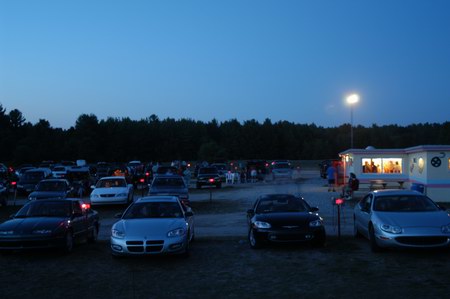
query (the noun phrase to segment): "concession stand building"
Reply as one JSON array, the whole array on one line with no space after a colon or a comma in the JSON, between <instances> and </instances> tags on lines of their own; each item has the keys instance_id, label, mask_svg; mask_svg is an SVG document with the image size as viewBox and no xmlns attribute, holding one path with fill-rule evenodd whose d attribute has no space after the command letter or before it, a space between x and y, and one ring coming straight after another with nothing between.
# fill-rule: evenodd
<instances>
[{"instance_id":1,"label":"concession stand building","mask_svg":"<svg viewBox=\"0 0 450 299\"><path fill-rule=\"evenodd\" d=\"M360 181L360 186L363 188L368 187L370 190L388 188L403 188L416 190L425 194L437 202L450 202L450 145L423 145L402 149L378 149L371 147L364 149L349 149L339 154L342 160L342 170L346 180L352 172L357 176Z\"/></svg>"}]
</instances>

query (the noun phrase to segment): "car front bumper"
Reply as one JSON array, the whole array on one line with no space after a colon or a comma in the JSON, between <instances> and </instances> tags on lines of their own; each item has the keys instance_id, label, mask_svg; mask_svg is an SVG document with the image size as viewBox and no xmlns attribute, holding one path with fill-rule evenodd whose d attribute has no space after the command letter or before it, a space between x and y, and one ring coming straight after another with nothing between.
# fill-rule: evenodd
<instances>
[{"instance_id":1,"label":"car front bumper","mask_svg":"<svg viewBox=\"0 0 450 299\"><path fill-rule=\"evenodd\" d=\"M126 238L122 239L111 237L110 240L111 250L113 255L147 255L170 254L176 254L185 252L188 243L185 235L182 237L178 237L162 239L141 239L137 238L129 239Z\"/></svg>"},{"instance_id":2,"label":"car front bumper","mask_svg":"<svg viewBox=\"0 0 450 299\"><path fill-rule=\"evenodd\" d=\"M255 231L255 237L260 241L266 242L281 243L304 243L323 242L326 237L325 229L322 227L317 228L305 229L298 228L294 229L259 229Z\"/></svg>"}]
</instances>

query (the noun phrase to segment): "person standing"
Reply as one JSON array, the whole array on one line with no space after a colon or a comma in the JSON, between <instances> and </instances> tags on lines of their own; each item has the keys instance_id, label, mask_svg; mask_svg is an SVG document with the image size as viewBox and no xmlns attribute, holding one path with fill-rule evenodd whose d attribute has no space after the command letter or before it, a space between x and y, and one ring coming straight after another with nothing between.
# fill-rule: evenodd
<instances>
[{"instance_id":1,"label":"person standing","mask_svg":"<svg viewBox=\"0 0 450 299\"><path fill-rule=\"evenodd\" d=\"M332 191L335 192L335 187L337 172L336 168L332 163L327 169L328 190L328 192Z\"/></svg>"}]
</instances>

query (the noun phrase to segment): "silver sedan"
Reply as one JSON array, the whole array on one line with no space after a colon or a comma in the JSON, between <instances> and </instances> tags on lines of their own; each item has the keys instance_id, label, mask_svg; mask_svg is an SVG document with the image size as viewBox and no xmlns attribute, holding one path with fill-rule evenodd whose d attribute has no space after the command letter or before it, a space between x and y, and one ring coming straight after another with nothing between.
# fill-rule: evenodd
<instances>
[{"instance_id":1,"label":"silver sedan","mask_svg":"<svg viewBox=\"0 0 450 299\"><path fill-rule=\"evenodd\" d=\"M188 257L189 251L189 246L194 237L194 219L192 210L188 207L183 206L177 197L171 196L147 196L139 199L129 206L122 215L118 215L121 219L112 226L110 242L113 256L133 255L170 254L181 254Z\"/></svg>"},{"instance_id":2,"label":"silver sedan","mask_svg":"<svg viewBox=\"0 0 450 299\"><path fill-rule=\"evenodd\" d=\"M390 247L423 248L429 248L448 247L450 244L450 216L448 212L426 196L416 191L402 190L379 190L368 193L354 208L354 236L363 236L369 239L372 251L379 251L383 248Z\"/></svg>"}]
</instances>

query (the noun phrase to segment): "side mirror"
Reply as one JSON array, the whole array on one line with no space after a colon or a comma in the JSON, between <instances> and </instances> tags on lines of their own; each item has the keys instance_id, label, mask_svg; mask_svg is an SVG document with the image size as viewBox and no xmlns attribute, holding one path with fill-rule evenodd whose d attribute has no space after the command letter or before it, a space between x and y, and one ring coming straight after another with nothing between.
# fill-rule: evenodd
<instances>
[{"instance_id":1,"label":"side mirror","mask_svg":"<svg viewBox=\"0 0 450 299\"><path fill-rule=\"evenodd\" d=\"M193 212L192 211L189 211L185 212L185 214L186 217L190 217L194 216Z\"/></svg>"},{"instance_id":2,"label":"side mirror","mask_svg":"<svg viewBox=\"0 0 450 299\"><path fill-rule=\"evenodd\" d=\"M311 212L318 212L319 210L319 208L317 207L311 207Z\"/></svg>"},{"instance_id":3,"label":"side mirror","mask_svg":"<svg viewBox=\"0 0 450 299\"><path fill-rule=\"evenodd\" d=\"M95 189L95 185L91 185L90 187L91 189Z\"/></svg>"}]
</instances>

